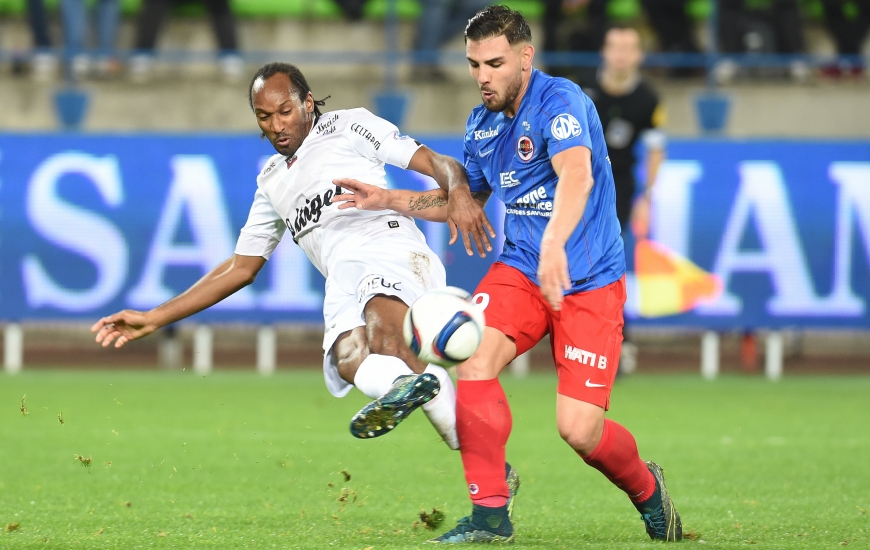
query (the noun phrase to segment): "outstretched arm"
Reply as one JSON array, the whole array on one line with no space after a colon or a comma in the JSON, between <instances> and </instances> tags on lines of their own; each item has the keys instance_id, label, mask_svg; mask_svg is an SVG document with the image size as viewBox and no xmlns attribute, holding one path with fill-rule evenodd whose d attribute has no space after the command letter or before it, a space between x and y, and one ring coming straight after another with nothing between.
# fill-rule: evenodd
<instances>
[{"instance_id":1,"label":"outstretched arm","mask_svg":"<svg viewBox=\"0 0 870 550\"><path fill-rule=\"evenodd\" d=\"M483 209L491 193L471 193L464 166L454 158L436 153L423 145L413 156L408 168L432 177L442 189L448 192L447 221L451 236L449 244L453 244L461 234L468 255L473 255L472 239L476 245L481 257L485 257L487 251L493 251L489 238L495 239L496 235Z\"/></svg>"},{"instance_id":2,"label":"outstretched arm","mask_svg":"<svg viewBox=\"0 0 870 550\"><path fill-rule=\"evenodd\" d=\"M387 189L364 183L354 179L345 179L332 180L334 184L352 192L334 196L331 202L340 203L338 209L355 208L361 210L393 210L401 214L428 221L443 222L447 220L447 192L441 189L420 192L401 189Z\"/></svg>"},{"instance_id":3,"label":"outstretched arm","mask_svg":"<svg viewBox=\"0 0 870 550\"><path fill-rule=\"evenodd\" d=\"M354 195L346 193L333 197L333 202L344 202L338 208L355 208L367 210L378 210L391 209L403 214L429 221L447 221L451 236L449 244L453 244L461 233L468 256L473 254L472 239L475 243L482 258L486 256L485 252L493 250L488 237L495 238L495 233L483 209L491 193L471 193L464 168L456 159L437 153L423 145L414 154L407 168L431 177L439 184L440 190L417 192L402 190L386 190L351 179L337 179L334 183L352 191Z\"/></svg>"},{"instance_id":4,"label":"outstretched arm","mask_svg":"<svg viewBox=\"0 0 870 550\"><path fill-rule=\"evenodd\" d=\"M107 348L115 340L115 348L120 348L129 341L141 338L162 327L188 317L221 301L252 282L266 261L263 257L235 255L213 269L182 294L147 312L124 310L101 319L92 326L91 331L96 333L96 342Z\"/></svg>"}]
</instances>

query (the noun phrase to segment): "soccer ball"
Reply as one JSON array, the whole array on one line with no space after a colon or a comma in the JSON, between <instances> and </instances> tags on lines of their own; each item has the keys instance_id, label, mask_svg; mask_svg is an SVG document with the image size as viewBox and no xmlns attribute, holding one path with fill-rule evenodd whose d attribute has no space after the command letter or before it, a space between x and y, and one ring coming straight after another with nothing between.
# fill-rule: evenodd
<instances>
[{"instance_id":1,"label":"soccer ball","mask_svg":"<svg viewBox=\"0 0 870 550\"><path fill-rule=\"evenodd\" d=\"M420 296L408 310L405 316L403 330L405 341L410 348L422 361L447 366L452 366L469 358L477 349L482 339L485 322L484 314L481 308L473 303L469 294L460 288L446 287L426 292Z\"/></svg>"}]
</instances>

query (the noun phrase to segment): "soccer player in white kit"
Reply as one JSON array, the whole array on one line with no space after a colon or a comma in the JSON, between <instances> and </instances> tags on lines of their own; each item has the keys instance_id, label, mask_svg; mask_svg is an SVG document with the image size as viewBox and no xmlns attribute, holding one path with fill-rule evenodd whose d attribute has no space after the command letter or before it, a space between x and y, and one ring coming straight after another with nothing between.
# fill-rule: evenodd
<instances>
[{"instance_id":1,"label":"soccer player in white kit","mask_svg":"<svg viewBox=\"0 0 870 550\"><path fill-rule=\"evenodd\" d=\"M328 390L340 398L354 386L374 400L351 421L351 432L362 439L387 433L419 405L450 448L458 448L455 424L455 390L447 372L440 366L423 364L404 343L401 323L410 304L425 291L446 285L444 267L408 214L427 220L426 211L447 204L441 193L405 192L409 201L392 212L341 209L331 200L343 191L334 181L348 177L386 188L385 163L429 175L445 188L456 179L466 179L464 168L457 160L434 152L411 138L400 134L396 126L362 108L321 113L303 75L294 65L271 62L256 73L249 89L249 100L263 134L279 152L268 160L257 179L257 188L247 222L243 227L233 256L213 269L188 290L148 312L125 310L99 320L91 329L105 348L114 340L116 347L205 309L251 283L288 230L316 268L326 277L324 312L324 375ZM484 228L494 235L481 208L469 212L460 232L470 254L472 237L481 253L491 249Z\"/></svg>"}]
</instances>

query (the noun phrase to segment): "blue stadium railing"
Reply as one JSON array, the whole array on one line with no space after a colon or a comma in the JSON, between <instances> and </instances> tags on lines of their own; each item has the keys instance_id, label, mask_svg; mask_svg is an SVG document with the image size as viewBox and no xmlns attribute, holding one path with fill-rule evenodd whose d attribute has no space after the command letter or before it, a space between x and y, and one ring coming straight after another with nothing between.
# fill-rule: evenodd
<instances>
[{"instance_id":1,"label":"blue stadium railing","mask_svg":"<svg viewBox=\"0 0 870 550\"><path fill-rule=\"evenodd\" d=\"M398 0L385 0L383 7L385 48L380 52L340 51L243 51L238 53L248 63L264 63L278 59L306 63L331 64L378 64L385 66L384 89L396 88L398 81L396 67L403 63L436 62L456 65L465 64L464 56L458 52L443 53L432 51L401 51L399 44L400 9ZM708 83L712 88L716 84L712 76L712 69L723 60L728 60L739 67L756 68L788 68L800 63L809 68L837 65L853 67L864 67L865 59L859 55L846 56L813 54L789 54L755 53L733 54L720 52L714 39L708 42L705 53L668 53L652 52L647 55L644 63L645 67L674 68L706 68L708 76ZM597 52L558 52L538 52L538 61L549 67L593 67L599 65L600 58ZM162 63L181 64L214 60L221 52L197 52L182 50L147 51ZM708 36L718 35L718 0L710 0L704 23ZM8 62L21 57L21 53L0 49L0 62ZM134 51L119 52L122 59L138 53ZM54 51L60 57L66 57L62 48Z\"/></svg>"},{"instance_id":2,"label":"blue stadium railing","mask_svg":"<svg viewBox=\"0 0 870 550\"><path fill-rule=\"evenodd\" d=\"M723 60L734 61L739 67L766 68L788 68L796 62L803 62L809 67L821 67L839 64L858 66L870 64L870 60L860 55L786 54L752 53L735 54L727 53L663 53L653 52L646 55L643 67L668 68L708 68ZM277 50L273 51L238 51L244 62L256 64L277 60L286 60L302 64L340 65L345 64L411 64L422 61L435 60L448 65L463 65L467 62L461 52L438 53L410 51L330 51ZM595 52L538 52L535 59L546 66L574 67L593 67L600 65L600 55ZM151 53L158 62L176 65L214 61L222 54L216 51L158 50ZM24 53L20 50L0 49L0 62L10 62L22 59ZM139 52L131 50L119 52L119 56L123 61ZM64 55L63 49L46 50L60 57Z\"/></svg>"}]
</instances>

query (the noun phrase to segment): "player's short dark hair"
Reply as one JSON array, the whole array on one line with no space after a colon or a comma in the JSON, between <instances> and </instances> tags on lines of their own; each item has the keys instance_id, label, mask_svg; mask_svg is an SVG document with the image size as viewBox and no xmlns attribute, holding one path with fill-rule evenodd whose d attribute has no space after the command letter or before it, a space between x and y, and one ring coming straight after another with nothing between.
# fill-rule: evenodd
<instances>
[{"instance_id":1,"label":"player's short dark hair","mask_svg":"<svg viewBox=\"0 0 870 550\"><path fill-rule=\"evenodd\" d=\"M510 45L525 42L531 42L532 37L530 26L521 13L503 5L494 5L482 9L470 19L465 30L465 40L479 41L504 35Z\"/></svg>"},{"instance_id":2,"label":"player's short dark hair","mask_svg":"<svg viewBox=\"0 0 870 550\"><path fill-rule=\"evenodd\" d=\"M616 22L608 25L605 31L605 35L611 31L632 31L636 33L640 38L640 33L639 29L635 26L626 23L620 22Z\"/></svg>"},{"instance_id":3,"label":"player's short dark hair","mask_svg":"<svg viewBox=\"0 0 870 550\"><path fill-rule=\"evenodd\" d=\"M278 73L286 75L290 80L295 90L303 101L311 91L311 89L300 69L294 65L283 62L272 62L265 65L258 70L253 77L248 88L249 96L249 105L253 111L253 87L258 78L262 78L264 81ZM325 105L325 101L328 97L314 101L315 105L314 110L315 115L319 117L321 114L318 107Z\"/></svg>"}]
</instances>

